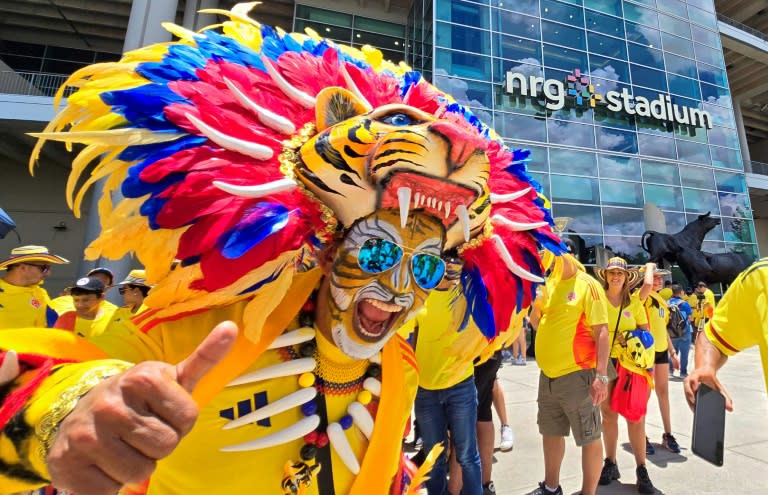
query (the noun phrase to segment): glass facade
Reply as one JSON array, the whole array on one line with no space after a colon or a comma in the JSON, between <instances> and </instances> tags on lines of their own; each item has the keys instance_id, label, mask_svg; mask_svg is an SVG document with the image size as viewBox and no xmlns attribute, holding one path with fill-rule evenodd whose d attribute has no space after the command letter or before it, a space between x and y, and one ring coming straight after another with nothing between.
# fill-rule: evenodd
<instances>
[{"instance_id":1,"label":"glass facade","mask_svg":"<svg viewBox=\"0 0 768 495\"><path fill-rule=\"evenodd\" d=\"M637 264L646 258L639 239L645 229L643 205L654 202L664 214L668 231L675 232L704 211L722 217L722 226L708 233L703 249L710 252L742 251L756 255L755 233L713 0L416 0L409 15L407 62L495 128L511 146L532 149L529 171L552 201L553 215L567 221L564 233L575 241L583 262L595 264L597 248L603 246ZM566 83L568 77L587 77L593 94L628 93L638 100L619 111L608 111L604 100L593 106L568 104L553 110L541 86L537 94L523 95L520 86L507 87L508 72ZM637 115L640 96L651 102L669 94L669 120ZM671 114L685 108L709 114L711 126L695 126Z\"/></svg>"}]
</instances>

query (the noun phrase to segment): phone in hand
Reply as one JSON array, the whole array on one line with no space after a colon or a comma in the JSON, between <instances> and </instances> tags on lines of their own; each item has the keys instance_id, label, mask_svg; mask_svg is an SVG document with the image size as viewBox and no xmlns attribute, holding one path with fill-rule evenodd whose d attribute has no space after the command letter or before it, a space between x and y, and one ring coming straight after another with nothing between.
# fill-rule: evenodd
<instances>
[{"instance_id":1,"label":"phone in hand","mask_svg":"<svg viewBox=\"0 0 768 495\"><path fill-rule=\"evenodd\" d=\"M724 462L724 449L725 405L725 397L718 391L713 389L705 384L700 383L696 393L696 399L694 413L692 443L692 452L703 459L717 466L722 466Z\"/></svg>"}]
</instances>

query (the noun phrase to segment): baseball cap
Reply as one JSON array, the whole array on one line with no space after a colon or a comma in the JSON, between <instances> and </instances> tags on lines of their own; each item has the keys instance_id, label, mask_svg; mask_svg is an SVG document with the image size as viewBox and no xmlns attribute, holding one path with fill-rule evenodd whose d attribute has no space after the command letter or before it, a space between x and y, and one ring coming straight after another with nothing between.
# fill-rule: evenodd
<instances>
[{"instance_id":1,"label":"baseball cap","mask_svg":"<svg viewBox=\"0 0 768 495\"><path fill-rule=\"evenodd\" d=\"M78 279L72 287L72 289L77 289L89 292L97 293L105 291L105 286L103 282L95 277L88 276Z\"/></svg>"},{"instance_id":2,"label":"baseball cap","mask_svg":"<svg viewBox=\"0 0 768 495\"><path fill-rule=\"evenodd\" d=\"M88 272L87 275L89 277L95 274L103 274L109 277L110 283L111 284L113 283L115 279L114 274L112 271L105 267L96 267Z\"/></svg>"}]
</instances>

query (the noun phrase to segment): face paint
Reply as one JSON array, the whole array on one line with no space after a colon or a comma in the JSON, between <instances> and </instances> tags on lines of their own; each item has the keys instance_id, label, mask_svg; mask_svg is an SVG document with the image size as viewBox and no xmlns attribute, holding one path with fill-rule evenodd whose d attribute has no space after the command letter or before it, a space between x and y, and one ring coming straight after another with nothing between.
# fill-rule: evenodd
<instances>
[{"instance_id":1,"label":"face paint","mask_svg":"<svg viewBox=\"0 0 768 495\"><path fill-rule=\"evenodd\" d=\"M366 359L379 351L393 334L411 314L421 308L429 292L424 286L430 286L434 280L424 275L424 261L440 255L445 241L445 229L441 221L431 216L419 213L411 215L405 228L401 228L399 213L392 210L384 210L358 222L352 227L340 245L328 281L329 336L340 350L351 357L358 359ZM371 245L383 245L370 239L386 240L387 254L397 254L396 258L381 257L382 265L371 264L370 251ZM362 269L360 264L361 248L363 261L370 272L375 265L377 273L370 273ZM418 284L413 272L422 277Z\"/></svg>"}]
</instances>

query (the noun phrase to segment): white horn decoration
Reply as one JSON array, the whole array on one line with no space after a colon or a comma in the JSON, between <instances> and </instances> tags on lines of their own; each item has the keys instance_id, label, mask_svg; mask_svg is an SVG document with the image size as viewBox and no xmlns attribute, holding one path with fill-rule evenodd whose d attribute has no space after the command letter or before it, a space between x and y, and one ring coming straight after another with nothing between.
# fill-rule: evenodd
<instances>
[{"instance_id":1,"label":"white horn decoration","mask_svg":"<svg viewBox=\"0 0 768 495\"><path fill-rule=\"evenodd\" d=\"M285 135L292 135L296 132L296 128L292 122L286 118L260 106L252 100L235 85L232 81L227 78L223 78L225 83L230 90L236 97L241 104L255 113L259 120L265 125Z\"/></svg>"},{"instance_id":2,"label":"white horn decoration","mask_svg":"<svg viewBox=\"0 0 768 495\"><path fill-rule=\"evenodd\" d=\"M6 352L4 359L0 367L0 386L7 384L16 379L20 372L17 353L11 350Z\"/></svg>"},{"instance_id":3,"label":"white horn decoration","mask_svg":"<svg viewBox=\"0 0 768 495\"><path fill-rule=\"evenodd\" d=\"M227 387L235 386L260 381L288 376L297 375L308 372L312 372L315 367L315 362L314 358L300 358L266 367L243 375L230 382Z\"/></svg>"},{"instance_id":4,"label":"white horn decoration","mask_svg":"<svg viewBox=\"0 0 768 495\"><path fill-rule=\"evenodd\" d=\"M306 387L268 404L236 419L231 421L222 427L223 430L229 430L253 423L272 416L276 415L292 408L300 406L310 401L316 397L318 391L313 387Z\"/></svg>"},{"instance_id":5,"label":"white horn decoration","mask_svg":"<svg viewBox=\"0 0 768 495\"><path fill-rule=\"evenodd\" d=\"M509 270L516 275L524 279L537 283L544 283L544 279L531 273L520 266L515 262L504 244L502 239L497 235L492 235L491 238L498 253L499 253Z\"/></svg>"},{"instance_id":6,"label":"white horn decoration","mask_svg":"<svg viewBox=\"0 0 768 495\"><path fill-rule=\"evenodd\" d=\"M230 446L222 447L219 451L226 452L237 452L259 450L287 443L291 441L296 440L317 429L320 423L320 417L316 414L304 418L290 426L277 432L255 440Z\"/></svg>"},{"instance_id":7,"label":"white horn decoration","mask_svg":"<svg viewBox=\"0 0 768 495\"><path fill-rule=\"evenodd\" d=\"M290 179L281 179L279 180L264 184L245 186L229 184L225 182L216 180L212 184L221 190L236 196L251 198L257 198L291 189L296 187L296 183Z\"/></svg>"},{"instance_id":8,"label":"white horn decoration","mask_svg":"<svg viewBox=\"0 0 768 495\"><path fill-rule=\"evenodd\" d=\"M261 59L269 74L281 90L292 100L298 103L308 109L314 108L316 104L316 99L288 83L273 65L269 59L265 56L262 56Z\"/></svg>"},{"instance_id":9,"label":"white horn decoration","mask_svg":"<svg viewBox=\"0 0 768 495\"><path fill-rule=\"evenodd\" d=\"M354 423L357 427L369 440L372 435L374 426L374 421L370 413L367 408L357 401L353 401L348 407L347 411L352 418Z\"/></svg>"},{"instance_id":10,"label":"white horn decoration","mask_svg":"<svg viewBox=\"0 0 768 495\"><path fill-rule=\"evenodd\" d=\"M407 223L410 206L411 192L412 192L411 188L407 187L400 187L397 191L398 198L400 211L400 220L401 228L405 228Z\"/></svg>"},{"instance_id":11,"label":"white horn decoration","mask_svg":"<svg viewBox=\"0 0 768 495\"><path fill-rule=\"evenodd\" d=\"M269 160L274 154L272 149L266 146L237 138L227 135L211 127L198 118L189 113L184 113L187 118L201 133L220 146L226 149L232 150L259 160Z\"/></svg>"},{"instance_id":12,"label":"white horn decoration","mask_svg":"<svg viewBox=\"0 0 768 495\"><path fill-rule=\"evenodd\" d=\"M540 228L548 225L548 222L545 221L529 223L523 223L510 220L500 215L496 214L491 217L492 221L496 222L500 224L508 227L515 231L525 231Z\"/></svg>"},{"instance_id":13,"label":"white horn decoration","mask_svg":"<svg viewBox=\"0 0 768 495\"><path fill-rule=\"evenodd\" d=\"M467 209L465 205L458 205L454 211L456 214L462 225L463 235L465 242L469 242L470 238L470 220L469 215Z\"/></svg>"},{"instance_id":14,"label":"white horn decoration","mask_svg":"<svg viewBox=\"0 0 768 495\"><path fill-rule=\"evenodd\" d=\"M512 193L504 194L500 194L490 193L490 199L492 204L509 202L524 196L528 194L531 190L531 186L522 190Z\"/></svg>"},{"instance_id":15,"label":"white horn decoration","mask_svg":"<svg viewBox=\"0 0 768 495\"><path fill-rule=\"evenodd\" d=\"M367 112L370 112L373 108L369 101L366 99L352 79L346 68L345 62L342 61L340 65L341 72L344 79L348 87L352 92L363 104Z\"/></svg>"},{"instance_id":16,"label":"white horn decoration","mask_svg":"<svg viewBox=\"0 0 768 495\"><path fill-rule=\"evenodd\" d=\"M356 475L359 473L360 469L359 463L345 435L343 428L336 421L328 425L326 432L328 436L329 442L337 454L349 471Z\"/></svg>"},{"instance_id":17,"label":"white horn decoration","mask_svg":"<svg viewBox=\"0 0 768 495\"><path fill-rule=\"evenodd\" d=\"M269 345L268 349L274 349L299 344L310 340L314 338L316 333L313 327L302 327L283 334L279 336Z\"/></svg>"},{"instance_id":18,"label":"white horn decoration","mask_svg":"<svg viewBox=\"0 0 768 495\"><path fill-rule=\"evenodd\" d=\"M369 377L364 380L363 384L363 388L368 391L375 396L378 397L381 395L381 388L382 384L377 378Z\"/></svg>"}]
</instances>

